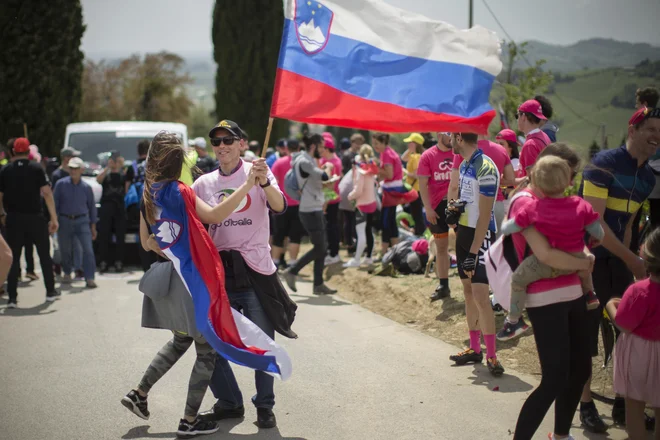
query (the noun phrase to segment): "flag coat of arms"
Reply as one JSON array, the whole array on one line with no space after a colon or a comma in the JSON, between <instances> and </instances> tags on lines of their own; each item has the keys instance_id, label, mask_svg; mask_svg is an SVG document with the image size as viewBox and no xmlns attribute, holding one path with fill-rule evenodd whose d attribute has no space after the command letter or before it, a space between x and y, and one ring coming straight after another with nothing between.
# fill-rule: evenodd
<instances>
[{"instance_id":1,"label":"flag coat of arms","mask_svg":"<svg viewBox=\"0 0 660 440\"><path fill-rule=\"evenodd\" d=\"M284 0L284 27L270 116L303 122L391 132L467 131L485 133L495 114L488 101L493 82L501 69L499 40L493 32L478 26L468 30L460 30L449 24L396 8L380 0Z\"/></svg>"},{"instance_id":2,"label":"flag coat of arms","mask_svg":"<svg viewBox=\"0 0 660 440\"><path fill-rule=\"evenodd\" d=\"M207 341L218 353L231 362L265 372L285 380L291 375L292 368L291 361L286 351L267 335L255 324L230 306L224 283L224 268L214 244L204 228L196 213L196 196L193 190L182 182L170 182L157 189L155 199L157 210L157 222L152 228L159 246L172 262L176 270L192 297L197 328Z\"/></svg>"}]
</instances>

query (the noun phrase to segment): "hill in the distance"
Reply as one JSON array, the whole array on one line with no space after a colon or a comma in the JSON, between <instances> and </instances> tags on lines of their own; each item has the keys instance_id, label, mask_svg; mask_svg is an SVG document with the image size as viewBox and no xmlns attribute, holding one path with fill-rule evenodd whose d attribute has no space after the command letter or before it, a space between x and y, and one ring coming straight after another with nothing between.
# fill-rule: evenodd
<instances>
[{"instance_id":1,"label":"hill in the distance","mask_svg":"<svg viewBox=\"0 0 660 440\"><path fill-rule=\"evenodd\" d=\"M568 46L553 45L537 41L528 41L526 58L530 63L534 63L538 60L546 59L545 69L560 73L574 72L586 69L595 70L613 67L633 67L645 59L660 60L660 47L644 43L633 43L618 41L610 39L594 38L595 39L584 40ZM527 67L526 63L521 60L516 67Z\"/></svg>"}]
</instances>

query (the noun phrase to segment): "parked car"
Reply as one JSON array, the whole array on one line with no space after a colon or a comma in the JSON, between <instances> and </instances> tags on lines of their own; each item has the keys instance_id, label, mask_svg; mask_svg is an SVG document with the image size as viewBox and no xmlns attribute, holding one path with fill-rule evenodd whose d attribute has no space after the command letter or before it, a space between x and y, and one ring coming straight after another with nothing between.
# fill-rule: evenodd
<instances>
[{"instance_id":1,"label":"parked car","mask_svg":"<svg viewBox=\"0 0 660 440\"><path fill-rule=\"evenodd\" d=\"M63 148L69 146L81 151L81 157L85 163L83 178L92 188L97 206L99 206L102 193L102 187L96 180L96 176L103 170L106 153L116 150L125 158L125 166L130 167L137 158L137 144L142 140L146 139L150 140L159 132L164 130L178 134L182 141L183 145L188 146L188 137L186 125L178 123L158 122L118 121L109 121L105 122L73 123L67 126ZM127 230L125 240L127 246L138 242L139 226L139 215L135 208L127 212ZM137 252L130 252L127 247L126 258Z\"/></svg>"}]
</instances>

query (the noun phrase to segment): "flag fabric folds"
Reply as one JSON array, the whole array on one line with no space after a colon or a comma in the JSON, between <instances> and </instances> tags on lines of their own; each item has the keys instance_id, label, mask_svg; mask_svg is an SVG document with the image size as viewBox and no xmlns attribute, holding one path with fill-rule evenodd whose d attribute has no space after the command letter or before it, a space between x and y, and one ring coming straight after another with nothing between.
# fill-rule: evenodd
<instances>
[{"instance_id":1,"label":"flag fabric folds","mask_svg":"<svg viewBox=\"0 0 660 440\"><path fill-rule=\"evenodd\" d=\"M493 32L479 26L462 31L449 24L396 8L380 0L284 0L285 21L271 110L271 116L303 122L391 132L467 131L485 133L495 114L488 101L493 82L501 69L499 40Z\"/></svg>"},{"instance_id":2,"label":"flag fabric folds","mask_svg":"<svg viewBox=\"0 0 660 440\"><path fill-rule=\"evenodd\" d=\"M157 222L152 228L159 246L173 263L175 268L192 297L197 328L213 348L226 359L237 364L265 372L285 380L291 375L292 368L291 361L286 351L267 335L255 324L230 306L224 283L224 268L215 246L203 226L196 213L196 196L193 190L182 182L171 182L156 188L155 199L157 210Z\"/></svg>"}]
</instances>

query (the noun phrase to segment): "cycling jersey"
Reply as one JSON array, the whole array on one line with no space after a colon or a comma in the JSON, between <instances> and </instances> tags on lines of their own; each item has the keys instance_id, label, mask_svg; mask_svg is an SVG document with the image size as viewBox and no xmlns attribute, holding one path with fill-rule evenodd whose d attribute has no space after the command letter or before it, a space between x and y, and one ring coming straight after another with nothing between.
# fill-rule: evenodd
<instances>
[{"instance_id":1,"label":"cycling jersey","mask_svg":"<svg viewBox=\"0 0 660 440\"><path fill-rule=\"evenodd\" d=\"M640 208L651 192L655 184L655 176L647 162L640 167L637 160L631 156L625 145L615 149L603 151L594 156L591 163L586 166L583 172L583 179L580 190L580 196L592 197L606 200L606 208L603 219L619 240L623 242L626 228L630 219ZM600 246L593 249L593 253L598 257L605 257L611 255L604 247Z\"/></svg>"},{"instance_id":2,"label":"cycling jersey","mask_svg":"<svg viewBox=\"0 0 660 440\"><path fill-rule=\"evenodd\" d=\"M479 196L482 195L493 198L490 215L489 230L497 232L493 209L500 182L500 174L495 164L488 156L484 155L482 149L477 149L469 160L464 160L461 165L459 171L460 175L459 186L459 200L466 202L465 209L461 215L459 221L459 225L472 228L475 228L480 215L479 208Z\"/></svg>"}]
</instances>

